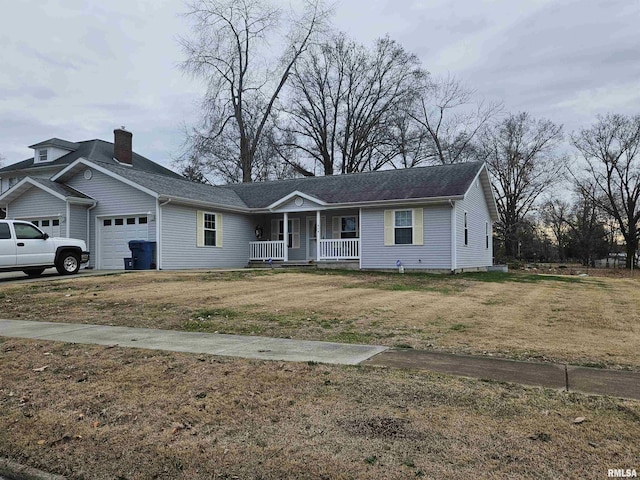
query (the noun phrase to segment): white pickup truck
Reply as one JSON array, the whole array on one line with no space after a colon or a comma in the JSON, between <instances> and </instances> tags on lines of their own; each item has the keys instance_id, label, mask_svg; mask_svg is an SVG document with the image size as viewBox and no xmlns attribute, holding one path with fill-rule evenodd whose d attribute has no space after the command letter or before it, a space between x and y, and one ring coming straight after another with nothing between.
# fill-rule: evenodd
<instances>
[{"instance_id":1,"label":"white pickup truck","mask_svg":"<svg viewBox=\"0 0 640 480\"><path fill-rule=\"evenodd\" d=\"M81 264L89 262L89 253L83 240L67 238L51 238L29 222L13 220L0 220L0 271L22 271L30 276L40 276L46 268L55 267L60 275L68 275L77 273Z\"/></svg>"}]
</instances>

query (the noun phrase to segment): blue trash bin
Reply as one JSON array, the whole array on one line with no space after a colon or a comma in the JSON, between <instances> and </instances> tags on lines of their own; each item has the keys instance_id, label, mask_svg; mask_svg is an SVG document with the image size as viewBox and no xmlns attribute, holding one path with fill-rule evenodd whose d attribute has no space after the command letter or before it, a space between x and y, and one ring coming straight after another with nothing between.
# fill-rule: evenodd
<instances>
[{"instance_id":1,"label":"blue trash bin","mask_svg":"<svg viewBox=\"0 0 640 480\"><path fill-rule=\"evenodd\" d=\"M143 240L133 240L129 242L129 248L132 252L133 264L133 270L147 270L151 269L154 262L154 255L156 242L152 242Z\"/></svg>"}]
</instances>

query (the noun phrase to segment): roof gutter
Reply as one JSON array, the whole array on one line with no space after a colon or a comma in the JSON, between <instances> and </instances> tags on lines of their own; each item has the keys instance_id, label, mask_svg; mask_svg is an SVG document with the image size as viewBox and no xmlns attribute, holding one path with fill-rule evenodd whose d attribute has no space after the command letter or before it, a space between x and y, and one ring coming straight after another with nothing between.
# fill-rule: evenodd
<instances>
[{"instance_id":1,"label":"roof gutter","mask_svg":"<svg viewBox=\"0 0 640 480\"><path fill-rule=\"evenodd\" d=\"M433 204L444 203L463 199L465 195L456 195L456 196L416 198L406 199L396 199L373 201L336 203L334 204L319 205L318 209L323 210L333 210L356 207L360 208L365 207L373 208L377 207L400 206L410 204ZM274 210L267 208L250 209L250 213L272 213Z\"/></svg>"},{"instance_id":2,"label":"roof gutter","mask_svg":"<svg viewBox=\"0 0 640 480\"><path fill-rule=\"evenodd\" d=\"M189 206L202 207L208 207L231 212L248 214L249 213L255 213L253 209L238 207L234 207L217 203L209 202L198 201L181 197L160 195L157 200L168 203L172 202L181 204Z\"/></svg>"}]
</instances>

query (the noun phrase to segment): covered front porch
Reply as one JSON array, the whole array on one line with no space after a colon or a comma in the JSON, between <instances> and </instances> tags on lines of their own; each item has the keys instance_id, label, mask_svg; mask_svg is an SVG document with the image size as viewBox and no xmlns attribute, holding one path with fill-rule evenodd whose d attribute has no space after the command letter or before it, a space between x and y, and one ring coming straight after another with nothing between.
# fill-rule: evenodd
<instances>
[{"instance_id":1,"label":"covered front porch","mask_svg":"<svg viewBox=\"0 0 640 480\"><path fill-rule=\"evenodd\" d=\"M249 242L249 261L254 262L258 261L269 262L319 262L342 261L358 261L361 255L360 230L360 214L359 210L329 211L318 210L314 212L285 212L262 217L262 222L256 225L256 241Z\"/></svg>"}]
</instances>

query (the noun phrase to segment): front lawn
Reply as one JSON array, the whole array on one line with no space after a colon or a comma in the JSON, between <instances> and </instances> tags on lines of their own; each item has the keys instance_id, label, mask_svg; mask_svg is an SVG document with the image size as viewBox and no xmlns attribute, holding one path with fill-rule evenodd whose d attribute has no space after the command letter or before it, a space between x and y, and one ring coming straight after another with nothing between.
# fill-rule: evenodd
<instances>
[{"instance_id":1,"label":"front lawn","mask_svg":"<svg viewBox=\"0 0 640 480\"><path fill-rule=\"evenodd\" d=\"M209 356L0 338L0 456L75 479L332 479L465 478L606 478L608 468L637 468L640 455L640 402L630 401L401 370L226 359Z\"/></svg>"},{"instance_id":2,"label":"front lawn","mask_svg":"<svg viewBox=\"0 0 640 480\"><path fill-rule=\"evenodd\" d=\"M2 317L9 318L117 325L385 345L394 347L423 348L617 368L640 368L637 346L640 342L640 283L639 279L537 275L528 273L443 275L319 271L309 272L273 271L219 272L141 272L16 285L0 285L0 302L3 306Z\"/></svg>"}]
</instances>

